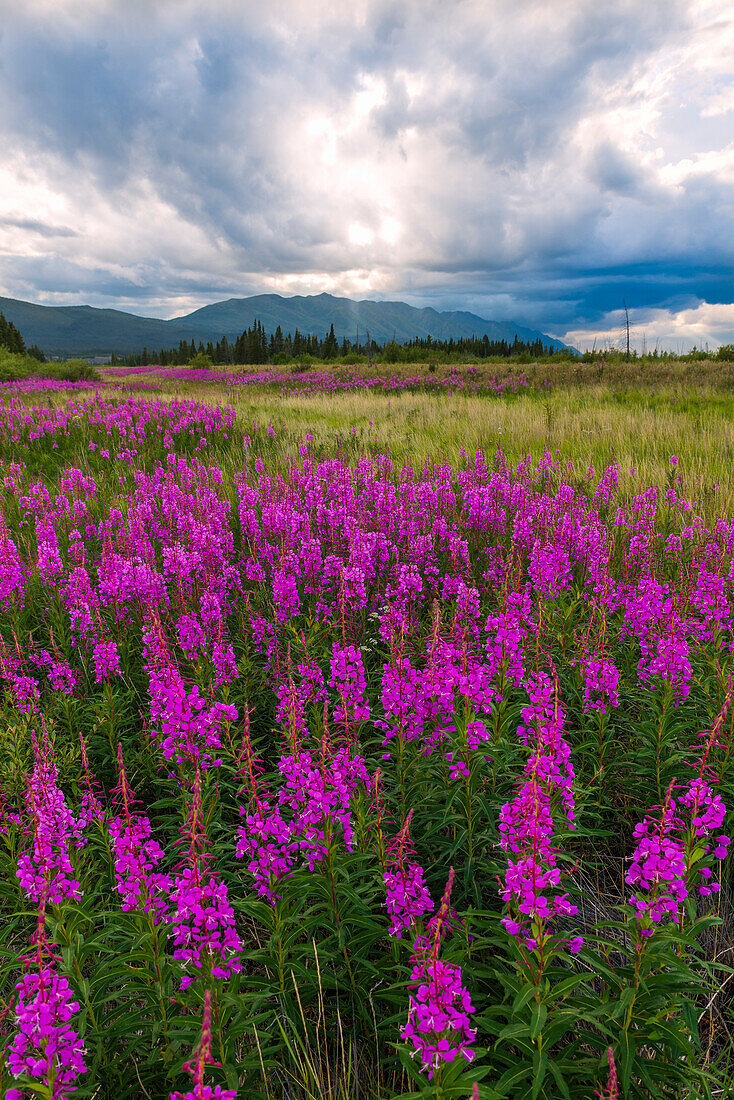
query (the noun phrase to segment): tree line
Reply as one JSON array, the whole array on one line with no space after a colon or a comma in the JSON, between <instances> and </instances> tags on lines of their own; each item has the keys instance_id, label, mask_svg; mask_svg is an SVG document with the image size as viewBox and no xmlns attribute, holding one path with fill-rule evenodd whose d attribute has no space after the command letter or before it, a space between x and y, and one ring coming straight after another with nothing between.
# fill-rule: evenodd
<instances>
[{"instance_id":1,"label":"tree line","mask_svg":"<svg viewBox=\"0 0 734 1100\"><path fill-rule=\"evenodd\" d=\"M0 312L0 346L12 353L21 355L25 354L42 362L46 361L44 354L36 344L28 348L18 328L11 322L7 320L2 312Z\"/></svg>"},{"instance_id":2,"label":"tree line","mask_svg":"<svg viewBox=\"0 0 734 1100\"><path fill-rule=\"evenodd\" d=\"M153 363L164 365L186 365L195 360L200 363L205 358L214 365L281 363L311 358L325 361L352 357L391 362L420 361L439 356L473 358L508 357L547 357L559 353L553 346L543 344L542 340L524 341L515 336L513 341L492 339L488 336L442 340L427 336L399 343L394 339L382 346L366 332L364 340L337 339L333 324L325 337L302 333L297 329L284 335L279 324L274 333L268 334L261 321L257 320L232 342L225 335L218 341L199 342L182 340L177 347L147 350L122 356L112 355L112 363L132 366Z\"/></svg>"}]
</instances>

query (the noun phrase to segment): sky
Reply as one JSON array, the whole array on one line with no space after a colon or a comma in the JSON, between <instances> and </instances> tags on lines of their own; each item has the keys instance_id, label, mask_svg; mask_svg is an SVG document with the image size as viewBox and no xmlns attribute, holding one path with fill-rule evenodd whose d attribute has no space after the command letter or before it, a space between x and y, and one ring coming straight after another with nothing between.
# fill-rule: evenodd
<instances>
[{"instance_id":1,"label":"sky","mask_svg":"<svg viewBox=\"0 0 734 1100\"><path fill-rule=\"evenodd\" d=\"M0 0L0 295L51 305L102 305L151 316L173 317L220 299L268 292L398 300L527 324L584 348L621 340L626 302L635 347L680 349L734 343L734 7L727 0L328 0Z\"/></svg>"}]
</instances>

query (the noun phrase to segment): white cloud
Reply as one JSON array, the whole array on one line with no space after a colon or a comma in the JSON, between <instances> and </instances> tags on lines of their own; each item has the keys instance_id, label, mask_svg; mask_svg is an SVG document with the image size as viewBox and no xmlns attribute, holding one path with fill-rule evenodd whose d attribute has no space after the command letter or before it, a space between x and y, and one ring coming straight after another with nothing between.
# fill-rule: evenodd
<instances>
[{"instance_id":1,"label":"white cloud","mask_svg":"<svg viewBox=\"0 0 734 1100\"><path fill-rule=\"evenodd\" d=\"M636 288L627 298L677 313L692 300L733 298L731 222L734 149L729 142L734 22L729 2L594 0L512 3L508 0L364 0L347 6L326 0L203 3L198 0L30 0L22 7L0 2L5 32L0 42L0 140L7 151L0 174L0 293L39 300L94 300L172 314L185 304L263 290L374 294L502 313L543 326L583 331L620 302L626 277ZM672 287L664 265L677 273Z\"/></svg>"},{"instance_id":2,"label":"white cloud","mask_svg":"<svg viewBox=\"0 0 734 1100\"><path fill-rule=\"evenodd\" d=\"M693 347L714 350L724 343L734 343L734 304L713 304L702 302L694 308L673 312L665 310L630 311L630 346L640 352L657 347L661 350L687 352ZM615 311L600 319L599 327L572 329L565 333L564 339L581 350L610 347L622 349L626 346L626 320L623 311Z\"/></svg>"}]
</instances>

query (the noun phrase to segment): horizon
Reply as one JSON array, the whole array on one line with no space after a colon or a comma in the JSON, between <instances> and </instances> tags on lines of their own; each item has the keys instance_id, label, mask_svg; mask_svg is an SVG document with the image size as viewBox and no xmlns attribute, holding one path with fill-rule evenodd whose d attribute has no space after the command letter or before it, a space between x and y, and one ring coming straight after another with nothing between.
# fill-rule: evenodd
<instances>
[{"instance_id":1,"label":"horizon","mask_svg":"<svg viewBox=\"0 0 734 1100\"><path fill-rule=\"evenodd\" d=\"M131 309L123 310L113 306L95 306L90 302L62 303L51 303L44 301L33 301L15 298L8 294L0 294L0 298L4 298L23 302L30 305L49 307L68 308L74 306L81 308L112 309L149 319L170 320L180 320L210 305L223 304L233 301L247 301L257 297L276 297L285 300L296 298L303 299L325 297L350 301L359 304L364 302L409 305L413 304L400 298L364 297L357 298L349 295L334 294L327 291L316 292L308 294L300 293L287 294L273 291L265 291L247 295L231 295L226 298L219 298L204 302L199 305L194 305L184 314L177 313L167 317L154 313L138 313ZM482 320L490 322L494 318L484 318L470 310L458 306L437 310L434 305L412 307L419 309L431 309L440 314L464 312L477 316ZM535 327L526 325L520 321L516 322L522 327ZM516 321L516 318L509 318L508 322Z\"/></svg>"},{"instance_id":2,"label":"horizon","mask_svg":"<svg viewBox=\"0 0 734 1100\"><path fill-rule=\"evenodd\" d=\"M0 171L0 295L42 306L86 305L170 320L228 298L274 293L286 298L327 293L356 300L393 301L533 328L580 348L619 341L628 306L633 347L681 348L734 342L733 209L734 15L728 0L653 0L641 11L622 0L577 0L561 7L531 0L519 11L506 0L487 5L466 0L363 0L348 10L317 0L305 11L293 0L275 0L272 4L159 0L120 7L111 0L31 0L21 9L0 0L5 16L0 47L0 87L6 107L0 122L6 157Z\"/></svg>"},{"instance_id":3,"label":"horizon","mask_svg":"<svg viewBox=\"0 0 734 1100\"><path fill-rule=\"evenodd\" d=\"M64 303L32 302L25 299L13 299L11 295L1 293L0 297L22 302L26 304L54 308L79 308L108 309L145 319L172 321L184 320L192 314L210 305L223 304L232 301L246 301L256 297L275 297L280 299L331 297L335 299L352 301L358 304L363 302L413 305L401 298L354 298L348 295L338 295L323 291L306 294L301 293L285 294L273 291L265 291L249 295L233 295L227 298L208 301L195 305L184 314L177 313L167 317L154 313L145 313L110 305L95 306L88 302ZM624 337L620 335L604 344L604 335L577 344L544 329L536 329L540 334L566 343L569 349L583 353L598 347L599 351L612 350L623 343ZM663 346L664 341L658 340L654 345L656 350L684 354L692 350L709 350L709 340L699 343L689 339L677 338L677 347ZM430 305L425 306L415 305L417 309L432 309L440 315L456 313L467 313L489 323L496 322L496 318L482 317L473 311L459 307L440 309ZM629 340L631 349L643 355L651 350L644 330ZM518 328L536 328L517 318L508 318L502 323L517 324ZM725 341L721 340L710 348L715 352ZM630 334L635 330L630 323Z\"/></svg>"},{"instance_id":4,"label":"horizon","mask_svg":"<svg viewBox=\"0 0 734 1100\"><path fill-rule=\"evenodd\" d=\"M159 321L172 324L183 322L212 307L242 304L249 306L250 318L241 316L235 321L231 316L208 318L208 330L200 330L199 340L215 341L243 336L255 322L262 324L268 336L276 335L278 330L288 337L301 331L302 335L323 335L336 328L338 339L359 340L360 329L382 347L390 344L390 338L385 335L385 317L343 314L344 302L354 306L383 306L416 309L398 299L354 298L328 293L286 295L271 292L247 297L233 297L199 307L187 314L164 318L93 306L85 302L72 306L53 306L0 296L0 314L5 312L21 333L53 358L67 345L66 352L72 344L81 355L102 354L105 341L109 341L108 353L126 354L123 347L124 336L105 336L102 330L93 336L86 334L87 349L79 352L79 336L67 333L63 336L35 332L33 318L19 316L9 303L45 310L82 309L116 312L119 316L145 321ZM560 343L549 334L519 324L503 323L504 332L491 331L497 322L462 310L440 311L427 307L436 319L436 329L430 334L438 344L451 338L458 340L483 339L512 341L513 337L525 343L547 339L549 346ZM299 320L285 316L272 316L274 300L285 303L296 299L308 311L310 302L323 305L324 315ZM394 336L400 346L428 336L425 320L415 320L415 328L410 332L410 317L390 317L390 324L400 327L400 336ZM194 334L174 330L165 339L164 333L150 334L145 345L154 348L170 348L182 340L197 339ZM475 323L472 333L442 331L445 325L462 324L462 318L471 318ZM249 304L263 299L263 316L258 318L258 309ZM325 298L334 304L332 314L323 302ZM140 346L143 336L130 337ZM564 345L574 352L579 350L571 345ZM93 344L100 350L91 352ZM349 316L355 326L352 332Z\"/></svg>"}]
</instances>

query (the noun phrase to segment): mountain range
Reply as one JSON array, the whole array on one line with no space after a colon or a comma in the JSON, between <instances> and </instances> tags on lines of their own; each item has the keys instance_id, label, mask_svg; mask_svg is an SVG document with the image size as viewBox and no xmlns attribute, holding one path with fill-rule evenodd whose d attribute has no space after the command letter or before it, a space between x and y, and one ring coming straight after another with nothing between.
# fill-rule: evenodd
<instances>
[{"instance_id":1,"label":"mountain range","mask_svg":"<svg viewBox=\"0 0 734 1100\"><path fill-rule=\"evenodd\" d=\"M364 341L367 335L381 345L395 338L399 343L427 335L442 340L489 336L490 340L517 339L530 342L540 338L544 344L563 349L564 343L539 331L508 321L492 321L464 311L439 312L432 308L416 308L399 301L354 300L325 294L285 297L272 293L217 302L170 320L145 317L117 310L87 306L45 306L0 296L0 312L20 330L27 346L37 345L49 356L94 356L175 347L182 341L218 341L224 335L231 341L259 320L268 334L280 327L284 335L295 330L324 338L333 323L337 338Z\"/></svg>"}]
</instances>

